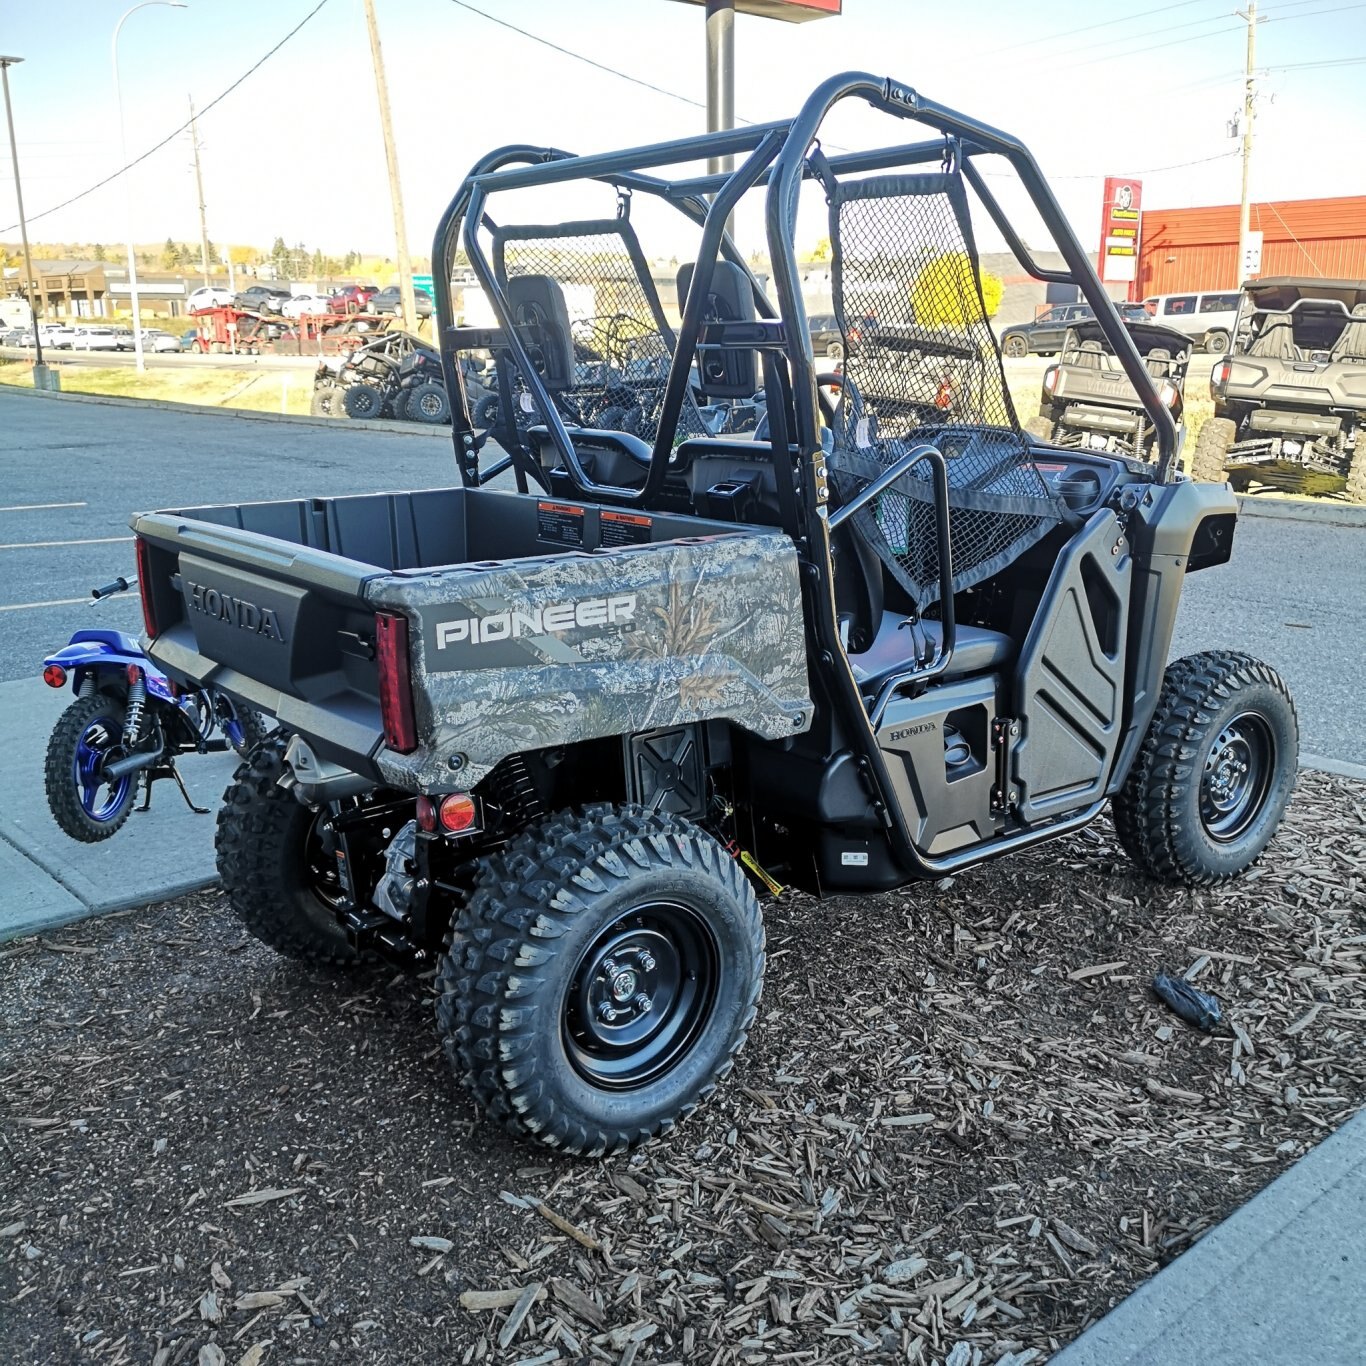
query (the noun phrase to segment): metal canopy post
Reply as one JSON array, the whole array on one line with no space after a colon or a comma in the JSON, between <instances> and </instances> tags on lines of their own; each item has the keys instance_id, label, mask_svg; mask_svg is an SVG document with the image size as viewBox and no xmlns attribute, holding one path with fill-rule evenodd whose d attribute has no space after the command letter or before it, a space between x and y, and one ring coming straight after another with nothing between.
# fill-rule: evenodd
<instances>
[{"instance_id":1,"label":"metal canopy post","mask_svg":"<svg viewBox=\"0 0 1366 1366\"><path fill-rule=\"evenodd\" d=\"M707 130L709 134L734 129L735 63L734 39L735 7L734 0L706 0ZM728 154L709 159L708 168L711 173L728 173L734 169L734 156Z\"/></svg>"}]
</instances>

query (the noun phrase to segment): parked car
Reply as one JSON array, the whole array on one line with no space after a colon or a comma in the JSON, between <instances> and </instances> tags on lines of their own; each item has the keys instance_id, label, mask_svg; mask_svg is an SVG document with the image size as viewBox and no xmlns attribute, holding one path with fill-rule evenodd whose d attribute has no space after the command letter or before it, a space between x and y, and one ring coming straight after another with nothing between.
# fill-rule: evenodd
<instances>
[{"instance_id":1,"label":"parked car","mask_svg":"<svg viewBox=\"0 0 1366 1366\"><path fill-rule=\"evenodd\" d=\"M292 319L297 319L305 315L319 315L331 313L330 296L308 292L293 295L289 300L282 304L279 310L282 316Z\"/></svg>"},{"instance_id":2,"label":"parked car","mask_svg":"<svg viewBox=\"0 0 1366 1366\"><path fill-rule=\"evenodd\" d=\"M119 326L111 328L116 340L116 349L123 351L131 351L135 349L134 335L131 328Z\"/></svg>"},{"instance_id":3,"label":"parked car","mask_svg":"<svg viewBox=\"0 0 1366 1366\"><path fill-rule=\"evenodd\" d=\"M234 307L250 311L276 313L284 303L290 300L292 294L288 288L275 285L257 284L237 293L232 302Z\"/></svg>"},{"instance_id":4,"label":"parked car","mask_svg":"<svg viewBox=\"0 0 1366 1366\"><path fill-rule=\"evenodd\" d=\"M0 346L9 347L33 346L31 330L22 328L12 328L0 333ZM27 337L27 342L23 339Z\"/></svg>"},{"instance_id":5,"label":"parked car","mask_svg":"<svg viewBox=\"0 0 1366 1366\"><path fill-rule=\"evenodd\" d=\"M399 317L402 310L400 286L392 285L371 295L366 306L366 311L375 315L388 314ZM418 318L426 318L432 315L433 307L431 297L425 290L414 288L415 311Z\"/></svg>"},{"instance_id":6,"label":"parked car","mask_svg":"<svg viewBox=\"0 0 1366 1366\"><path fill-rule=\"evenodd\" d=\"M187 298L187 309L190 314L218 307L232 306L235 296L231 290L219 287L205 286L193 291Z\"/></svg>"},{"instance_id":7,"label":"parked car","mask_svg":"<svg viewBox=\"0 0 1366 1366\"><path fill-rule=\"evenodd\" d=\"M833 360L842 360L846 352L846 338L835 315L831 313L812 314L808 320L808 326L815 354ZM847 336L848 350L856 351L866 331L876 325L876 319L866 315L861 321L850 325Z\"/></svg>"},{"instance_id":8,"label":"parked car","mask_svg":"<svg viewBox=\"0 0 1366 1366\"><path fill-rule=\"evenodd\" d=\"M1212 354L1221 354L1228 350L1236 322L1240 293L1235 290L1222 292L1173 294L1153 296L1142 302L1154 321L1178 331Z\"/></svg>"},{"instance_id":9,"label":"parked car","mask_svg":"<svg viewBox=\"0 0 1366 1366\"><path fill-rule=\"evenodd\" d=\"M179 353L182 349L182 343L180 338L162 329L144 329L142 335L144 350L150 349L156 353Z\"/></svg>"},{"instance_id":10,"label":"parked car","mask_svg":"<svg viewBox=\"0 0 1366 1366\"><path fill-rule=\"evenodd\" d=\"M369 301L378 291L374 285L350 285L338 289L329 299L330 312L339 313L352 313L365 311Z\"/></svg>"},{"instance_id":11,"label":"parked car","mask_svg":"<svg viewBox=\"0 0 1366 1366\"><path fill-rule=\"evenodd\" d=\"M55 350L72 349L74 338L78 329L68 324L60 323L39 324L38 333L44 346Z\"/></svg>"},{"instance_id":12,"label":"parked car","mask_svg":"<svg viewBox=\"0 0 1366 1366\"><path fill-rule=\"evenodd\" d=\"M1001 350L1005 356L1018 358L1030 354L1050 355L1061 353L1068 328L1077 323L1093 319L1096 313L1088 304L1065 304L1052 307L1029 323L1014 324L1006 328L1001 335ZM1153 319L1143 304L1118 303L1115 307L1125 322L1148 322Z\"/></svg>"},{"instance_id":13,"label":"parked car","mask_svg":"<svg viewBox=\"0 0 1366 1366\"><path fill-rule=\"evenodd\" d=\"M114 351L121 349L119 339L112 327L80 327L72 329L71 349L91 351L97 350Z\"/></svg>"}]
</instances>

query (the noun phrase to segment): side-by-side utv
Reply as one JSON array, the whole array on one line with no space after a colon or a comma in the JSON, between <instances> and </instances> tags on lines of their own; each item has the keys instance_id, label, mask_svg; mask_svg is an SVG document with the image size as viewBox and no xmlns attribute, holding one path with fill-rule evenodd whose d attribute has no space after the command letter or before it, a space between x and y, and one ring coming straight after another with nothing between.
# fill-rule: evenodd
<instances>
[{"instance_id":1,"label":"side-by-side utv","mask_svg":"<svg viewBox=\"0 0 1366 1366\"><path fill-rule=\"evenodd\" d=\"M437 1025L451 1063L481 1108L514 1133L578 1154L616 1152L666 1131L725 1078L757 1012L766 959L760 899L784 885L818 897L902 888L1073 832L1111 806L1121 841L1146 874L1190 887L1234 877L1262 855L1295 782L1297 735L1293 703L1272 668L1232 649L1167 661L1184 576L1229 560L1237 510L1232 492L1175 473L1173 415L1022 144L893 80L856 73L828 79L791 119L626 151L580 156L546 147L503 147L476 164L439 223L432 257L458 487L150 512L134 519L147 635L158 666L276 716L282 731L238 770L218 822L219 869L231 906L256 936L295 958L347 965L373 955L437 966ZM1044 445L1020 430L978 284L973 204L1036 277L1080 287L1154 434L1152 458ZM844 374L822 379L813 353L793 238L804 197L829 223L834 310L842 332L874 316L884 342L845 347ZM614 319L613 382L633 430L585 421L571 314ZM924 140L832 156L818 142L827 114L849 101L929 132ZM1046 269L1032 258L977 167L989 155L1014 168L1066 264ZM774 291L763 291L727 227L747 195L762 201ZM501 402L491 433L472 423L459 360L470 350L494 355ZM458 247L466 253L500 325L453 327L448 284ZM742 437L711 433L696 390L711 404L764 393L762 422ZM694 264L679 325L668 320L646 262L673 253ZM912 297L933 297L954 322L952 343L916 344ZM925 380L948 355L949 395ZM710 174L705 160L733 155L738 169ZM557 192L576 212L553 217Z\"/></svg>"},{"instance_id":2,"label":"side-by-side utv","mask_svg":"<svg viewBox=\"0 0 1366 1366\"><path fill-rule=\"evenodd\" d=\"M1044 372L1039 416L1026 425L1029 432L1061 448L1115 453L1146 460L1155 456L1157 436L1141 395L1121 366L1099 321L1087 320L1069 327L1059 359ZM1181 431L1185 380L1193 342L1168 327L1127 321L1125 326L1153 383L1160 401Z\"/></svg>"},{"instance_id":3,"label":"side-by-side utv","mask_svg":"<svg viewBox=\"0 0 1366 1366\"><path fill-rule=\"evenodd\" d=\"M1210 383L1216 412L1200 429L1192 469L1195 479L1230 482L1235 488L1345 497L1366 503L1366 280L1270 277L1244 284L1231 350L1214 368Z\"/></svg>"}]
</instances>

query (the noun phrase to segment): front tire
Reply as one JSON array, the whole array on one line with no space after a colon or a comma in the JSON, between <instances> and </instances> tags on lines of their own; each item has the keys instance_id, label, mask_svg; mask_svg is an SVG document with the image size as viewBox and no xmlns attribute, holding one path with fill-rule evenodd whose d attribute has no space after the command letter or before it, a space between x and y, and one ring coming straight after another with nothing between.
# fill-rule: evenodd
<instances>
[{"instance_id":1,"label":"front tire","mask_svg":"<svg viewBox=\"0 0 1366 1366\"><path fill-rule=\"evenodd\" d=\"M438 425L450 421L450 404L444 385L429 379L407 390L406 416L417 422L430 425Z\"/></svg>"},{"instance_id":2,"label":"front tire","mask_svg":"<svg viewBox=\"0 0 1366 1366\"><path fill-rule=\"evenodd\" d=\"M353 420L365 420L377 418L382 415L385 401L384 397L376 386L364 383L355 383L346 388L342 396L342 407L347 417Z\"/></svg>"},{"instance_id":3,"label":"front tire","mask_svg":"<svg viewBox=\"0 0 1366 1366\"><path fill-rule=\"evenodd\" d=\"M755 894L737 865L712 837L687 820L627 807L596 806L555 816L527 830L485 865L474 893L457 915L451 947L442 957L437 974L437 1021L449 1061L480 1107L511 1133L575 1155L596 1156L627 1150L666 1132L707 1097L731 1070L757 1010L765 961L764 934Z\"/></svg>"},{"instance_id":4,"label":"front tire","mask_svg":"<svg viewBox=\"0 0 1366 1366\"><path fill-rule=\"evenodd\" d=\"M1113 807L1116 830L1124 848L1143 871L1168 883L1206 887L1226 881L1247 870L1262 854L1280 824L1294 786L1298 751L1298 725L1293 701L1282 679L1269 665L1239 652L1217 651L1182 658L1168 667L1156 710L1137 757Z\"/></svg>"},{"instance_id":5,"label":"front tire","mask_svg":"<svg viewBox=\"0 0 1366 1366\"><path fill-rule=\"evenodd\" d=\"M1207 353L1215 356L1224 354L1229 348L1230 338L1228 333L1221 331L1212 331L1204 338L1204 349Z\"/></svg>"},{"instance_id":6,"label":"front tire","mask_svg":"<svg viewBox=\"0 0 1366 1366\"><path fill-rule=\"evenodd\" d=\"M1191 465L1191 478L1197 482L1224 483L1227 478L1226 464L1228 452L1236 437L1236 425L1231 419L1213 417L1206 420L1200 431Z\"/></svg>"},{"instance_id":7,"label":"front tire","mask_svg":"<svg viewBox=\"0 0 1366 1366\"><path fill-rule=\"evenodd\" d=\"M1007 334L1002 343L1002 351L1005 356L1012 358L1023 358L1028 354L1029 348L1027 340L1019 334Z\"/></svg>"},{"instance_id":8,"label":"front tire","mask_svg":"<svg viewBox=\"0 0 1366 1366\"><path fill-rule=\"evenodd\" d=\"M121 751L125 712L122 701L99 693L76 699L60 717L50 737L45 760L45 789L49 807L58 826L72 839L92 844L110 838L122 827L132 810L138 787L138 774L130 774L111 784L101 780L99 769L102 758L111 751Z\"/></svg>"},{"instance_id":9,"label":"front tire","mask_svg":"<svg viewBox=\"0 0 1366 1366\"><path fill-rule=\"evenodd\" d=\"M341 892L333 860L323 848L320 825L328 811L313 812L277 784L284 768L284 738L257 747L236 770L218 815L216 838L217 869L232 911L252 935L283 955L304 962L349 966L361 961L337 919L335 906Z\"/></svg>"}]
</instances>

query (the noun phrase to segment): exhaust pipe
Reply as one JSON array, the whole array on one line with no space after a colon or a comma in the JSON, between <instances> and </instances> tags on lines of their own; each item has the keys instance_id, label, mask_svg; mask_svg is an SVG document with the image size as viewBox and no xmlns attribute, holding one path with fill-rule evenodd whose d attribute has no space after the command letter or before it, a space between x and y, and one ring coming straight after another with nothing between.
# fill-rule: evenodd
<instances>
[{"instance_id":1,"label":"exhaust pipe","mask_svg":"<svg viewBox=\"0 0 1366 1366\"><path fill-rule=\"evenodd\" d=\"M375 786L373 781L351 771L318 758L304 739L296 734L290 738L285 755L285 772L280 781L281 785L290 788L298 801L307 806L316 806L362 794Z\"/></svg>"},{"instance_id":2,"label":"exhaust pipe","mask_svg":"<svg viewBox=\"0 0 1366 1366\"><path fill-rule=\"evenodd\" d=\"M116 781L126 776L150 766L163 756L164 746L151 751L138 752L105 764L101 771L104 777L112 781Z\"/></svg>"}]
</instances>

